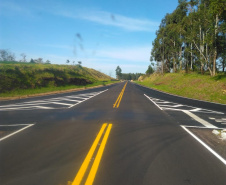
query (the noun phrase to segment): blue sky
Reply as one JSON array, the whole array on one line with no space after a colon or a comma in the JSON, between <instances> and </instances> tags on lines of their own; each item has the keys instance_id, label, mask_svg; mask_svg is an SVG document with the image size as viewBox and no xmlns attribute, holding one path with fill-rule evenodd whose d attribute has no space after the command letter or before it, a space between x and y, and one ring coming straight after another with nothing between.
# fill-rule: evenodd
<instances>
[{"instance_id":1,"label":"blue sky","mask_svg":"<svg viewBox=\"0 0 226 185\"><path fill-rule=\"evenodd\" d=\"M88 67L96 69L109 75L115 76L115 70L118 65L122 68L122 73L137 72L144 73L150 63L149 59L152 46L152 42L155 38L155 31L157 30L161 20L167 13L171 13L176 7L179 1L175 0L91 0L10 0L0 0L0 49L8 49L16 54L16 60L23 58L19 55L24 52L27 56L27 60L39 58L43 58L44 61L49 60L54 64L65 64L67 59L76 63L82 60L82 65Z\"/></svg>"}]
</instances>

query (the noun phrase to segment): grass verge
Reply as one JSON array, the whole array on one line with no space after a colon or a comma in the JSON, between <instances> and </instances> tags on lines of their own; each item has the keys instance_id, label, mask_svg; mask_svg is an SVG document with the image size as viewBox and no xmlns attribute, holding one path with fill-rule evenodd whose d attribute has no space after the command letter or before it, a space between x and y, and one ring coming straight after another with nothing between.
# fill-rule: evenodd
<instances>
[{"instance_id":1,"label":"grass verge","mask_svg":"<svg viewBox=\"0 0 226 185\"><path fill-rule=\"evenodd\" d=\"M0 100L15 99L19 98L23 98L31 96L35 96L49 94L61 93L66 92L79 90L91 88L93 87L104 86L115 83L118 83L118 81L99 81L91 84L83 85L71 85L55 87L44 87L36 89L20 89L16 90L6 93L0 93Z\"/></svg>"},{"instance_id":2,"label":"grass verge","mask_svg":"<svg viewBox=\"0 0 226 185\"><path fill-rule=\"evenodd\" d=\"M169 73L163 75L157 74L153 74L149 76L143 77L145 78L141 81L136 81L136 83L162 91L173 94L185 97L201 100L219 103L224 104L226 104L226 74L220 74L214 77L211 77L206 75L202 75L195 73L188 74L178 73Z\"/></svg>"}]
</instances>

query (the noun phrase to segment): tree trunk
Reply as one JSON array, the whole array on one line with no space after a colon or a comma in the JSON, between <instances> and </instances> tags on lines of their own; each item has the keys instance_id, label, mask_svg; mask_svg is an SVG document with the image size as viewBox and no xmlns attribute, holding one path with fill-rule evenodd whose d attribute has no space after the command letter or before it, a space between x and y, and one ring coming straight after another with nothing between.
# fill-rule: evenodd
<instances>
[{"instance_id":1,"label":"tree trunk","mask_svg":"<svg viewBox=\"0 0 226 185\"><path fill-rule=\"evenodd\" d=\"M175 74L176 70L176 65L175 56L173 56L173 71ZM175 48L175 41L173 42L174 44L174 50Z\"/></svg>"},{"instance_id":2,"label":"tree trunk","mask_svg":"<svg viewBox=\"0 0 226 185\"><path fill-rule=\"evenodd\" d=\"M164 74L164 39L163 41L163 49L162 62L162 74Z\"/></svg>"},{"instance_id":3,"label":"tree trunk","mask_svg":"<svg viewBox=\"0 0 226 185\"><path fill-rule=\"evenodd\" d=\"M193 59L192 46L192 42L191 45L191 71L192 69L193 65L192 67L193 63Z\"/></svg>"},{"instance_id":4,"label":"tree trunk","mask_svg":"<svg viewBox=\"0 0 226 185\"><path fill-rule=\"evenodd\" d=\"M201 24L199 28L200 28L200 34L199 32L200 38L200 47L199 45L200 49L199 47L200 51L199 49L200 53L200 70L202 75L203 73L203 62L202 53L203 49L201 48L203 48L202 43L202 35Z\"/></svg>"},{"instance_id":5,"label":"tree trunk","mask_svg":"<svg viewBox=\"0 0 226 185\"><path fill-rule=\"evenodd\" d=\"M179 60L180 66L181 67L179 67L181 71L182 67L182 44L180 48L179 58L180 62ZM180 40L181 38L181 32L180 34Z\"/></svg>"},{"instance_id":6,"label":"tree trunk","mask_svg":"<svg viewBox=\"0 0 226 185\"><path fill-rule=\"evenodd\" d=\"M173 58L173 70L174 74L176 71L175 58L174 56Z\"/></svg>"},{"instance_id":7,"label":"tree trunk","mask_svg":"<svg viewBox=\"0 0 226 185\"><path fill-rule=\"evenodd\" d=\"M217 42L216 44L217 40L218 28L219 17L218 19L218 15L217 13L216 17L215 32L214 45L214 49L213 64L213 72L212 76L215 76L216 74L216 66L217 52Z\"/></svg>"}]
</instances>

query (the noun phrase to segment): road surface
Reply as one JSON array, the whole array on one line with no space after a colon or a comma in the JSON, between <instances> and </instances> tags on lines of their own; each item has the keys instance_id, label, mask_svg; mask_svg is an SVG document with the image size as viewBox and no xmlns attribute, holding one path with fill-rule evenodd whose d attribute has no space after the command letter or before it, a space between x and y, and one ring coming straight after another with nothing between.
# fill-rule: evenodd
<instances>
[{"instance_id":1,"label":"road surface","mask_svg":"<svg viewBox=\"0 0 226 185\"><path fill-rule=\"evenodd\" d=\"M189 127L226 128L226 106L222 105L188 99L163 93L129 82L123 82L114 85L68 93L16 100L0 102L0 185L64 185L71 184L118 185L226 185L226 165L225 160L214 154L186 131Z\"/></svg>"}]
</instances>

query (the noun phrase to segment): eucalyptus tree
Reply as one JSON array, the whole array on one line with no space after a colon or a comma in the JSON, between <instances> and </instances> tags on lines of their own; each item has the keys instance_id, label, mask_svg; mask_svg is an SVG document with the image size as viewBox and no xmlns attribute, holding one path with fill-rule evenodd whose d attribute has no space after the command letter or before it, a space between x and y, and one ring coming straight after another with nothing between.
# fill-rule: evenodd
<instances>
[{"instance_id":1,"label":"eucalyptus tree","mask_svg":"<svg viewBox=\"0 0 226 185\"><path fill-rule=\"evenodd\" d=\"M219 33L221 25L223 27L225 26L226 8L226 1L224 0L210 0L209 3L209 12L211 16L210 17L213 23L212 25L212 29L214 27L213 31L214 33L212 39L213 37L213 60L212 75L214 76L216 72L216 62L218 55L217 50L218 50L217 46L218 46ZM221 37L224 39L225 39L225 37Z\"/></svg>"},{"instance_id":2,"label":"eucalyptus tree","mask_svg":"<svg viewBox=\"0 0 226 185\"><path fill-rule=\"evenodd\" d=\"M194 69L198 67L203 74L207 69L213 77L216 73L216 65L218 58L222 65L223 69L225 65L226 53L226 0L192 0L188 1L184 0L179 0L179 3L177 7L171 14L167 14L162 20L158 30L156 32L156 37L152 44L153 46L151 53L151 61L155 60L161 66L161 72L170 71L172 67L175 73L178 69L188 69L190 64L190 69Z\"/></svg>"}]
</instances>

